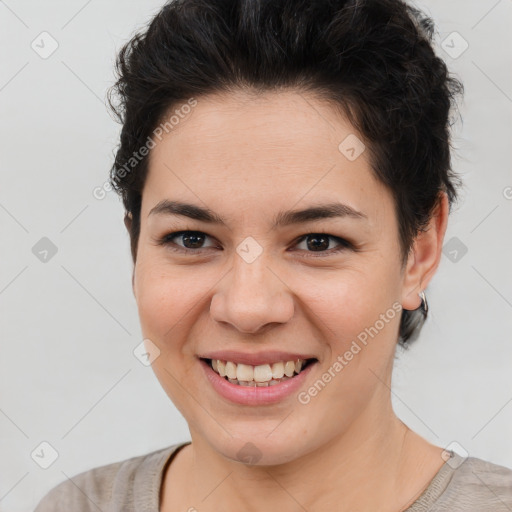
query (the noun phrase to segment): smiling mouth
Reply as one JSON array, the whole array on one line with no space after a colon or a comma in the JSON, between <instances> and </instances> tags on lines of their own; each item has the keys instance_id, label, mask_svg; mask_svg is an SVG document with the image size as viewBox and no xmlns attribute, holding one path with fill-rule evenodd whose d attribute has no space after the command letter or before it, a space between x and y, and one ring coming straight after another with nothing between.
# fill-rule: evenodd
<instances>
[{"instance_id":1,"label":"smiling mouth","mask_svg":"<svg viewBox=\"0 0 512 512\"><path fill-rule=\"evenodd\" d=\"M264 387L273 386L294 378L311 365L319 361L315 358L293 360L255 366L243 364L237 364L230 361L226 361L201 358L201 360L205 361L213 371L232 384L251 387Z\"/></svg>"}]
</instances>

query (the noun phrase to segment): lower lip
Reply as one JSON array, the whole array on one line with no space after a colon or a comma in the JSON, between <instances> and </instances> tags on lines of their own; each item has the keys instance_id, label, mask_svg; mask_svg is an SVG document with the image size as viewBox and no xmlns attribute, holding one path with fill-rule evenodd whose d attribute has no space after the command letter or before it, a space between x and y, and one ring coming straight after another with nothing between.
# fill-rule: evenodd
<instances>
[{"instance_id":1,"label":"lower lip","mask_svg":"<svg viewBox=\"0 0 512 512\"><path fill-rule=\"evenodd\" d=\"M318 361L311 363L302 371L297 375L281 383L271 386L264 387L252 386L243 386L231 383L214 371L206 361L200 359L199 361L203 369L208 380L216 391L223 397L235 403L245 405L263 405L276 403L297 392L306 379L312 368L316 365Z\"/></svg>"}]
</instances>

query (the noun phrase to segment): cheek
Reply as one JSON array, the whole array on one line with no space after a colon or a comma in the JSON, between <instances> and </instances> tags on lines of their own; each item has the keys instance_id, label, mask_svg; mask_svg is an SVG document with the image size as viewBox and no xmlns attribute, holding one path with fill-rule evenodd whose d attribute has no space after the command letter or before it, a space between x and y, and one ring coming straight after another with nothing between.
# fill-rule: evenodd
<instances>
[{"instance_id":1,"label":"cheek","mask_svg":"<svg viewBox=\"0 0 512 512\"><path fill-rule=\"evenodd\" d=\"M385 364L395 345L400 317L399 289L396 272L393 267L380 264L375 260L373 264L349 268L327 275L306 276L300 280L299 292L306 306L305 311L311 310L311 321L322 330L321 335L327 342L328 358L332 363L342 356L344 367L343 373L355 377L354 369L363 367L378 367Z\"/></svg>"},{"instance_id":2,"label":"cheek","mask_svg":"<svg viewBox=\"0 0 512 512\"><path fill-rule=\"evenodd\" d=\"M357 267L347 268L322 275L318 273L309 275L303 274L295 289L306 305L313 309L315 314L321 319L323 324L330 329L333 335L353 334L355 330L363 328L378 319L380 313L384 313L391 305L397 293L391 270L385 271L375 268L361 265Z\"/></svg>"},{"instance_id":3,"label":"cheek","mask_svg":"<svg viewBox=\"0 0 512 512\"><path fill-rule=\"evenodd\" d=\"M199 304L205 292L204 280L195 272L186 271L176 266L172 267L155 259L151 261L142 260L137 264L134 283L134 290L143 332L149 337L153 336L162 342L172 334L175 329L179 329L179 325L186 325L188 317L192 315L194 306Z\"/></svg>"},{"instance_id":4,"label":"cheek","mask_svg":"<svg viewBox=\"0 0 512 512\"><path fill-rule=\"evenodd\" d=\"M177 298L182 296L183 288L173 277L160 266L156 264L148 264L141 262L136 268L134 289L140 318L144 331L160 337L166 328L168 329L171 325L177 321L181 313L180 306L181 302Z\"/></svg>"},{"instance_id":5,"label":"cheek","mask_svg":"<svg viewBox=\"0 0 512 512\"><path fill-rule=\"evenodd\" d=\"M372 275L357 271L342 273L336 279L324 281L321 287L324 293L316 293L310 302L315 324L321 326L328 354L318 379L325 383L325 391L321 392L322 399L317 402L319 407L325 416L325 403L334 404L327 414L333 424L341 425L345 421L349 422L356 412L364 409L373 395L378 392L387 389L384 385L395 348L400 314L393 283L389 282L389 287L376 285ZM317 387L323 389L323 384Z\"/></svg>"}]
</instances>

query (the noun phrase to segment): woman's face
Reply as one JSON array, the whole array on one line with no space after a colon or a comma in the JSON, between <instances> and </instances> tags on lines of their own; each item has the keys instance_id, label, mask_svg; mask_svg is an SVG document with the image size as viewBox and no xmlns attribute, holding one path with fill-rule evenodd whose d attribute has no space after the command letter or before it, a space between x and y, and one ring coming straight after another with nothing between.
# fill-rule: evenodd
<instances>
[{"instance_id":1,"label":"woman's face","mask_svg":"<svg viewBox=\"0 0 512 512\"><path fill-rule=\"evenodd\" d=\"M335 440L349 430L364 440L389 411L389 384L402 306L411 310L419 306L418 284L401 271L398 232L391 193L371 175L368 151L357 141L355 129L329 106L305 94L282 92L255 98L240 94L197 98L197 104L152 149L148 176L143 192L140 235L134 277L134 290L144 337L150 352L160 355L151 363L161 385L188 422L193 442L203 442L227 458L262 464L277 464L293 460ZM240 386L223 378L199 358L214 358L253 365L228 367L240 378L268 381L270 371L280 372L282 363L300 356L316 359L297 376L268 386ZM342 207L330 217L284 214L333 204L345 205L360 214L344 215ZM163 201L194 205L178 214ZM195 213L206 208L214 221ZM167 236L180 231L194 231L186 235Z\"/></svg>"}]
</instances>

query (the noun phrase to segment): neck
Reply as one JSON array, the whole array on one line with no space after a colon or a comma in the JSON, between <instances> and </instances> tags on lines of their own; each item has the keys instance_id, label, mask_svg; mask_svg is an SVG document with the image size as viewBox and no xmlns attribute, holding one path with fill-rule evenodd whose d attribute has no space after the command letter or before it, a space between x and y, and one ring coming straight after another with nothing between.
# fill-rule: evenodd
<instances>
[{"instance_id":1,"label":"neck","mask_svg":"<svg viewBox=\"0 0 512 512\"><path fill-rule=\"evenodd\" d=\"M244 510L251 512L272 509L288 512L318 511L323 510L400 512L409 506L423 491L442 465L441 448L432 445L413 432L396 417L389 406L385 422L382 414L372 417L370 410L363 415L346 431L292 462L275 466L246 466L221 456L197 434L192 436L192 445L185 447L170 466L164 482L162 512L197 509L206 512L223 510L228 502L230 510Z\"/></svg>"}]
</instances>

